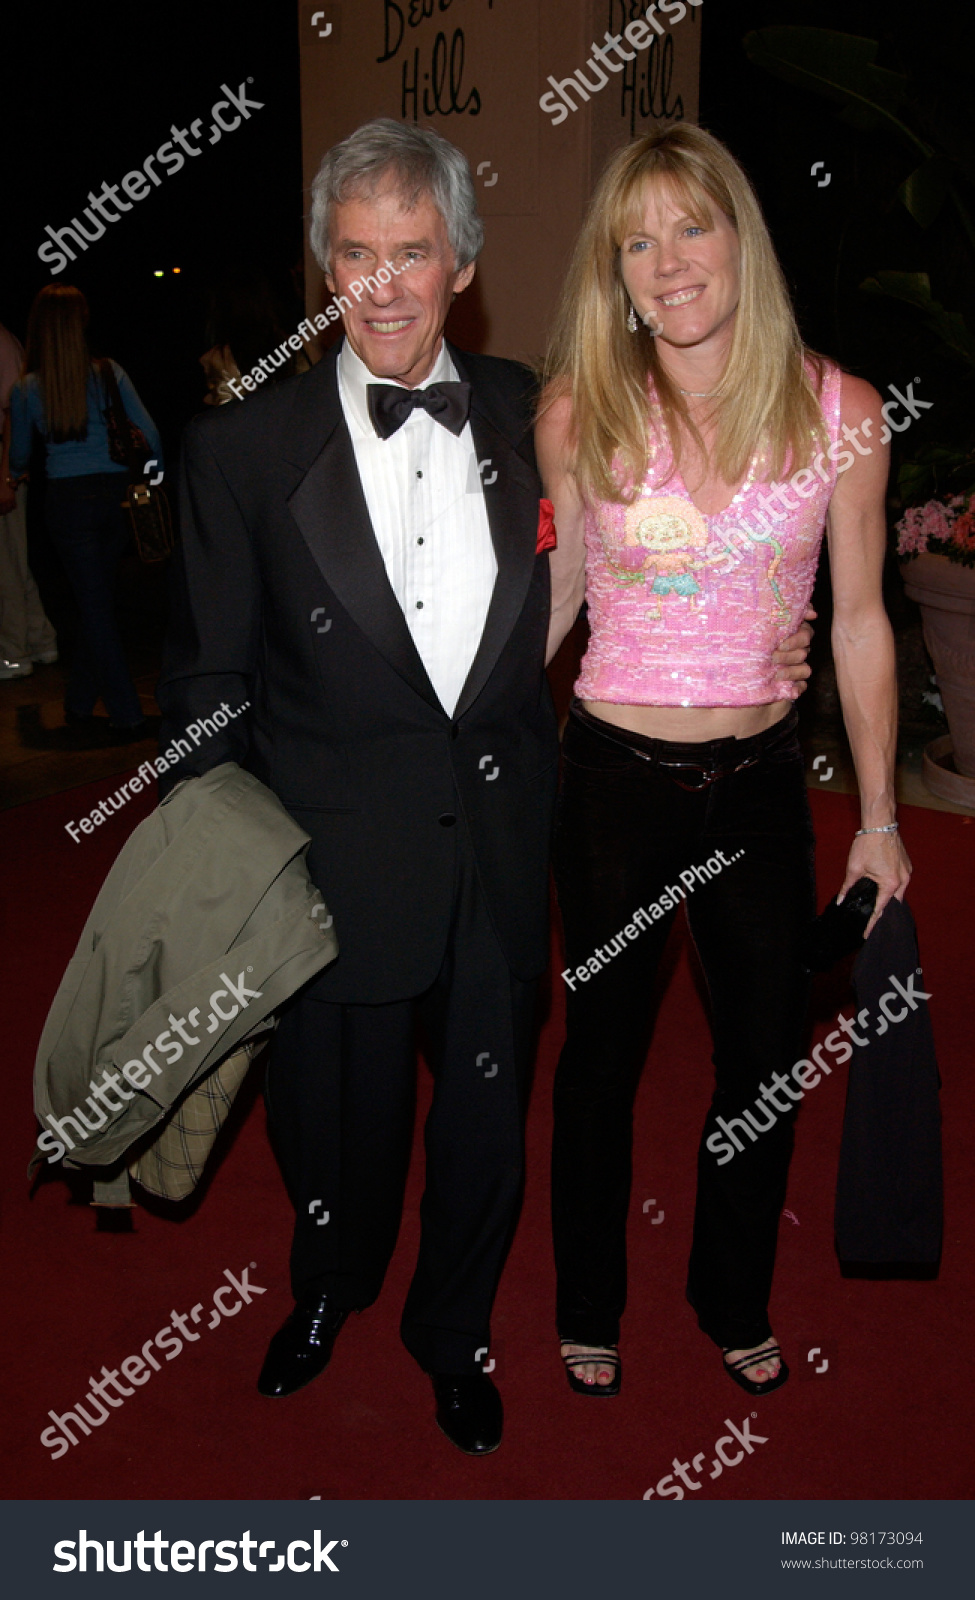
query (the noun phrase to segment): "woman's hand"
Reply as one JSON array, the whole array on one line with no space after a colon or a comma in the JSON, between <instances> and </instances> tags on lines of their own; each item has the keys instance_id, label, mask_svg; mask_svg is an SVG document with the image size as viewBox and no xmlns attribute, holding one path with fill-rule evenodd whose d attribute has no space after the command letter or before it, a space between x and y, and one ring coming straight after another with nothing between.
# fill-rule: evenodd
<instances>
[{"instance_id":1,"label":"woman's hand","mask_svg":"<svg viewBox=\"0 0 975 1600\"><path fill-rule=\"evenodd\" d=\"M912 872L912 866L899 834L868 833L855 838L849 854L846 873L838 898L841 902L850 888L861 878L869 877L878 883L878 893L874 912L863 936L868 937L891 898L903 900Z\"/></svg>"}]
</instances>

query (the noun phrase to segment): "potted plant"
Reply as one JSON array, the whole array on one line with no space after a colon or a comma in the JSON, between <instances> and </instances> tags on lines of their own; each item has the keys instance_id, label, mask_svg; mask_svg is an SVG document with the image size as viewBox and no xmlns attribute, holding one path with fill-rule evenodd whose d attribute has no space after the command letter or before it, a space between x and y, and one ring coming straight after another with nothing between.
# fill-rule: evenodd
<instances>
[{"instance_id":1,"label":"potted plant","mask_svg":"<svg viewBox=\"0 0 975 1600\"><path fill-rule=\"evenodd\" d=\"M906 592L921 608L925 643L932 658L950 732L949 740L935 740L925 751L925 781L934 792L970 805L975 803L975 493L945 496L908 509L896 525L897 551ZM954 782L946 758L951 755L964 783Z\"/></svg>"}]
</instances>

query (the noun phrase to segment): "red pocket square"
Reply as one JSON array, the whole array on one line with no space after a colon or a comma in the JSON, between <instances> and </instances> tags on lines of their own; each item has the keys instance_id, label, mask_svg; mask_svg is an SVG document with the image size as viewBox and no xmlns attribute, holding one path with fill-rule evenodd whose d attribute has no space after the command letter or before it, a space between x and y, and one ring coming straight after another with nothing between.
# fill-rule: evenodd
<instances>
[{"instance_id":1,"label":"red pocket square","mask_svg":"<svg viewBox=\"0 0 975 1600\"><path fill-rule=\"evenodd\" d=\"M557 548L557 532L554 519L554 506L549 500L542 498L540 502L536 554L543 553Z\"/></svg>"}]
</instances>

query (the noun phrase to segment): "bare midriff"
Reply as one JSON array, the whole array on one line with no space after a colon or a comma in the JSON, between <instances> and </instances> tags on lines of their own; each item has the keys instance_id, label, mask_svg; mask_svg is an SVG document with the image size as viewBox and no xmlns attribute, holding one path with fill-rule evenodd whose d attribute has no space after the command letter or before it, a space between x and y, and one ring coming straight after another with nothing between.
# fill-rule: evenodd
<instances>
[{"instance_id":1,"label":"bare midriff","mask_svg":"<svg viewBox=\"0 0 975 1600\"><path fill-rule=\"evenodd\" d=\"M583 701L586 710L595 717L642 736L677 742L701 743L726 737L745 738L761 733L784 717L792 705L792 700L780 700L771 703L751 706L685 707L631 705L599 701Z\"/></svg>"}]
</instances>

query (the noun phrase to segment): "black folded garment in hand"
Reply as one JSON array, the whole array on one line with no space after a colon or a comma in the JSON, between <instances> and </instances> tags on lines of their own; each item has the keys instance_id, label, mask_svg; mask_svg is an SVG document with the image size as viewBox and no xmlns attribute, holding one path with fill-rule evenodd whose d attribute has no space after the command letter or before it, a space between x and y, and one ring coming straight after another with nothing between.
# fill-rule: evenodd
<instances>
[{"instance_id":1,"label":"black folded garment in hand","mask_svg":"<svg viewBox=\"0 0 975 1600\"><path fill-rule=\"evenodd\" d=\"M858 1014L879 1019L865 1046L852 1051L836 1192L835 1221L836 1248L846 1276L933 1277L939 1268L942 1236L942 1180L940 1082L926 993L914 980L922 978L915 926L909 906L892 898L862 950L852 972ZM911 991L910 1003L903 998L905 983ZM900 995L893 989L894 979L901 983Z\"/></svg>"},{"instance_id":2,"label":"black folded garment in hand","mask_svg":"<svg viewBox=\"0 0 975 1600\"><path fill-rule=\"evenodd\" d=\"M878 890L877 881L864 876L850 888L841 904L835 896L813 924L806 941L802 959L803 966L810 972L823 972L828 970L844 957L861 947L866 928L874 911Z\"/></svg>"}]
</instances>

